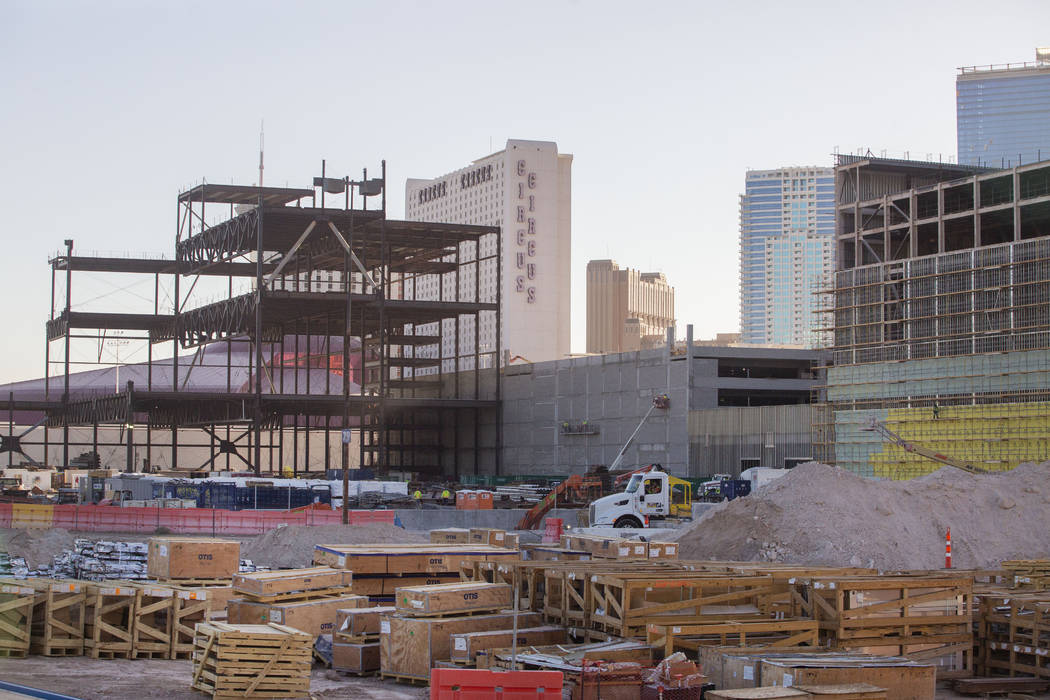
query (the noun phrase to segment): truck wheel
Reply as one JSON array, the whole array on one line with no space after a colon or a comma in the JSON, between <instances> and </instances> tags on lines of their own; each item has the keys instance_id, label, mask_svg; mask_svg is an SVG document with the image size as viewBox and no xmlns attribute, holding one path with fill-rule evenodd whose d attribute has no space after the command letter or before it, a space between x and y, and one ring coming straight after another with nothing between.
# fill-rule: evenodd
<instances>
[{"instance_id":1,"label":"truck wheel","mask_svg":"<svg viewBox=\"0 0 1050 700\"><path fill-rule=\"evenodd\" d=\"M638 519L632 516L623 516L615 521L614 526L616 528L641 528L642 524Z\"/></svg>"}]
</instances>

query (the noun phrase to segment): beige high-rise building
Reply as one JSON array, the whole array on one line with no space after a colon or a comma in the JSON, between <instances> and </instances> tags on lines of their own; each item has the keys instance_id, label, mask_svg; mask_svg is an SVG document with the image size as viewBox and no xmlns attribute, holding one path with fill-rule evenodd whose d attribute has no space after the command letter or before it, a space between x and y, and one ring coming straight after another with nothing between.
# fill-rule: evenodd
<instances>
[{"instance_id":1,"label":"beige high-rise building","mask_svg":"<svg viewBox=\"0 0 1050 700\"><path fill-rule=\"evenodd\" d=\"M666 342L666 328L674 326L674 288L669 285L663 273L655 272L644 273L628 268L621 269L614 260L591 260L587 267L587 335L586 352L591 353L624 352L659 346Z\"/></svg>"}]
</instances>

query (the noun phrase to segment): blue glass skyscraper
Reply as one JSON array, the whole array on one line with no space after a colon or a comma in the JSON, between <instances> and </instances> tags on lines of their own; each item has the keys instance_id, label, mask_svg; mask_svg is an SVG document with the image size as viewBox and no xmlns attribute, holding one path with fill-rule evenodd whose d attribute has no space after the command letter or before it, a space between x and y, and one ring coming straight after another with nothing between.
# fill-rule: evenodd
<instances>
[{"instance_id":1,"label":"blue glass skyscraper","mask_svg":"<svg viewBox=\"0 0 1050 700\"><path fill-rule=\"evenodd\" d=\"M956 79L957 102L957 131L958 163L968 165L983 165L993 167L1008 167L1050 159L1050 49L1037 49L1037 60L1032 62L960 68Z\"/></svg>"},{"instance_id":2,"label":"blue glass skyscraper","mask_svg":"<svg viewBox=\"0 0 1050 700\"><path fill-rule=\"evenodd\" d=\"M816 316L818 301L814 293L829 283L834 270L834 169L809 166L746 172L745 192L740 198L740 308L741 340L746 343L802 345L812 347L817 345Z\"/></svg>"}]
</instances>

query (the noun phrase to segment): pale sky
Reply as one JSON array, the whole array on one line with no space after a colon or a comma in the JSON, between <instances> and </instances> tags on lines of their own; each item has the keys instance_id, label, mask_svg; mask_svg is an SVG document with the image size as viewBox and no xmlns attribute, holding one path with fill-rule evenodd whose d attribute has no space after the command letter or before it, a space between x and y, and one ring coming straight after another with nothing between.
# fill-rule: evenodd
<instances>
[{"instance_id":1,"label":"pale sky","mask_svg":"<svg viewBox=\"0 0 1050 700\"><path fill-rule=\"evenodd\" d=\"M954 79L957 66L1033 60L1036 45L1050 45L1050 1L884 1L614 2L595 0L568 2L57 2L0 0L0 190L4 207L4 336L0 346L0 382L41 376L50 279L47 257L71 237L80 251L173 254L177 193L202 180L251 184L257 180L259 124L266 120L266 185L307 186L326 157L330 176L355 175L388 160L390 216L402 217L405 178L437 176L497 149L509 138L552 140L573 156L572 291L574 352L585 344L585 270L588 259L612 257L624 266L664 272L675 287L679 335L690 322L698 338L738 330L738 199L747 169L832 164L832 152L864 148L893 157L955 157ZM133 280L113 278L86 281L74 296L82 308L127 310L153 293L151 281L115 294Z\"/></svg>"}]
</instances>

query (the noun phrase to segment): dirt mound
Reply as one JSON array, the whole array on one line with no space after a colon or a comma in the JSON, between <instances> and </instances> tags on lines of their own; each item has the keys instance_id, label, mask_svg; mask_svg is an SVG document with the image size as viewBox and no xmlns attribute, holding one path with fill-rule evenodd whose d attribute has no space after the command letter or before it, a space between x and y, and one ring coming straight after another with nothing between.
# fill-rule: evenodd
<instances>
[{"instance_id":1,"label":"dirt mound","mask_svg":"<svg viewBox=\"0 0 1050 700\"><path fill-rule=\"evenodd\" d=\"M30 569L49 565L55 557L74 547L75 534L63 529L5 529L0 531L0 551L6 551L11 557L21 557L25 558Z\"/></svg>"},{"instance_id":2,"label":"dirt mound","mask_svg":"<svg viewBox=\"0 0 1050 700\"><path fill-rule=\"evenodd\" d=\"M870 566L882 569L943 568L945 530L952 528L954 566L961 568L994 568L1004 559L1050 557L1050 541L1045 534L1050 526L1050 462L1039 464L1026 463L1009 472L975 475L948 466L911 481L880 481L860 477L848 471L817 463L804 464L746 497L710 508L698 521L678 534L682 558L776 562L841 566Z\"/></svg>"},{"instance_id":3,"label":"dirt mound","mask_svg":"<svg viewBox=\"0 0 1050 700\"><path fill-rule=\"evenodd\" d=\"M393 525L376 523L363 525L287 526L279 527L243 543L241 549L241 559L251 559L255 564L279 568L303 567L311 564L314 546L318 544L377 544L425 542L429 541L426 535L409 531Z\"/></svg>"}]
</instances>

